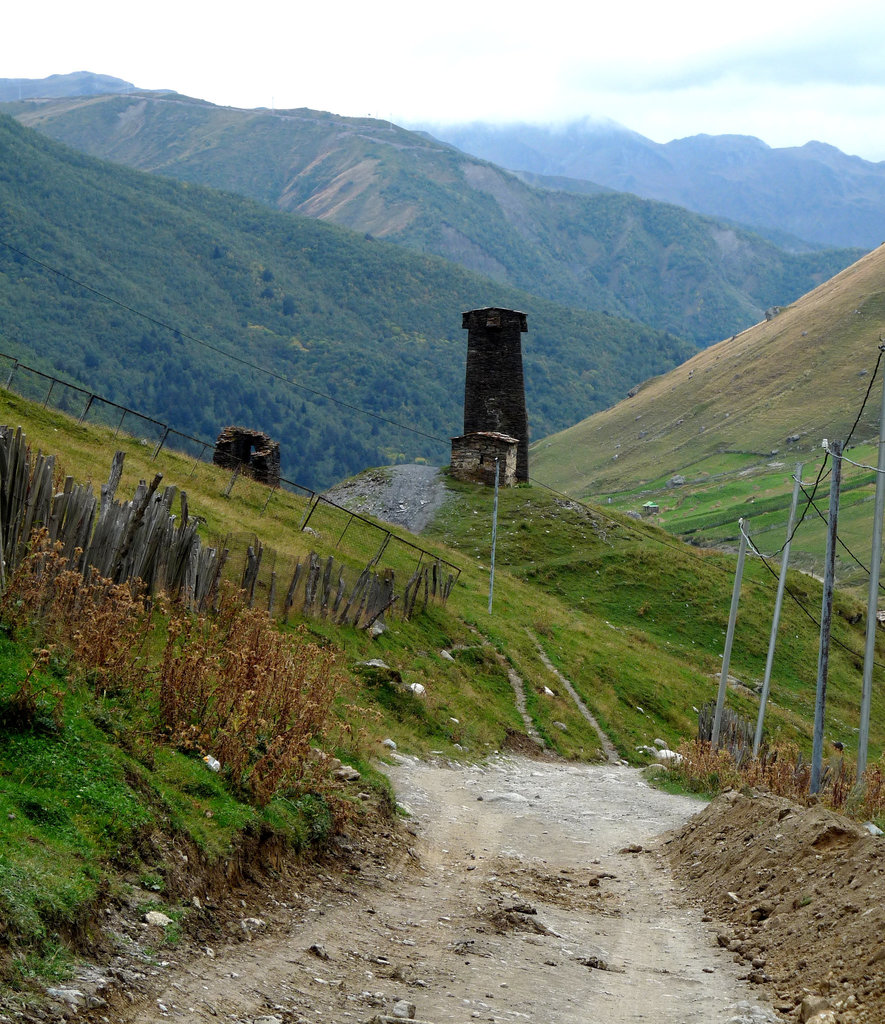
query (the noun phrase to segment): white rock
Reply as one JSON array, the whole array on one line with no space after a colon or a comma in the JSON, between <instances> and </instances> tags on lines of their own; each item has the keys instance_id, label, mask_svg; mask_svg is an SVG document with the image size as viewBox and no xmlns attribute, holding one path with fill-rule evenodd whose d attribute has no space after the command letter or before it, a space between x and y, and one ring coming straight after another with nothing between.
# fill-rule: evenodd
<instances>
[{"instance_id":1,"label":"white rock","mask_svg":"<svg viewBox=\"0 0 885 1024\"><path fill-rule=\"evenodd\" d=\"M161 927L165 927L173 923L172 919L163 913L158 911L150 911L144 914L143 920L149 925Z\"/></svg>"},{"instance_id":2,"label":"white rock","mask_svg":"<svg viewBox=\"0 0 885 1024\"><path fill-rule=\"evenodd\" d=\"M456 660L452 654L448 650L444 649L440 651L440 657L445 660L452 662Z\"/></svg>"},{"instance_id":3,"label":"white rock","mask_svg":"<svg viewBox=\"0 0 885 1024\"><path fill-rule=\"evenodd\" d=\"M385 738L382 742L382 746L388 749L393 750L397 750L397 745L395 741L390 738Z\"/></svg>"},{"instance_id":4,"label":"white rock","mask_svg":"<svg viewBox=\"0 0 885 1024\"><path fill-rule=\"evenodd\" d=\"M423 696L426 692L425 688L423 684L417 683L412 683L409 687L412 692L417 696Z\"/></svg>"},{"instance_id":5,"label":"white rock","mask_svg":"<svg viewBox=\"0 0 885 1024\"><path fill-rule=\"evenodd\" d=\"M654 746L660 749L669 749L669 744L664 740L660 738L655 738L653 741Z\"/></svg>"},{"instance_id":6,"label":"white rock","mask_svg":"<svg viewBox=\"0 0 885 1024\"><path fill-rule=\"evenodd\" d=\"M871 835L876 836L881 836L884 834L882 829L875 825L875 823L871 821L867 821L863 826Z\"/></svg>"},{"instance_id":7,"label":"white rock","mask_svg":"<svg viewBox=\"0 0 885 1024\"><path fill-rule=\"evenodd\" d=\"M86 998L85 993L77 989L65 988L47 988L47 995L57 1000L64 1002L73 1007L78 1007L85 1006L86 1002Z\"/></svg>"},{"instance_id":8,"label":"white rock","mask_svg":"<svg viewBox=\"0 0 885 1024\"><path fill-rule=\"evenodd\" d=\"M656 755L659 761L672 763L678 765L682 763L683 759L682 755L674 751L664 749L666 750L657 750Z\"/></svg>"},{"instance_id":9,"label":"white rock","mask_svg":"<svg viewBox=\"0 0 885 1024\"><path fill-rule=\"evenodd\" d=\"M555 696L554 692L550 688L545 685L543 689L543 693L548 696Z\"/></svg>"},{"instance_id":10,"label":"white rock","mask_svg":"<svg viewBox=\"0 0 885 1024\"><path fill-rule=\"evenodd\" d=\"M240 925L241 929L249 935L264 931L267 927L267 923L263 919L254 917L249 917L241 920Z\"/></svg>"}]
</instances>

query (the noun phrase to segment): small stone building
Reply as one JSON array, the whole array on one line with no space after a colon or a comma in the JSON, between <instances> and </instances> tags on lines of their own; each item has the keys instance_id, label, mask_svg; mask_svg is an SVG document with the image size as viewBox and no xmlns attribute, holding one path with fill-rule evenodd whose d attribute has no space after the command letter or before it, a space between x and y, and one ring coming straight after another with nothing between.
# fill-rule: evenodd
<instances>
[{"instance_id":1,"label":"small stone building","mask_svg":"<svg viewBox=\"0 0 885 1024\"><path fill-rule=\"evenodd\" d=\"M233 470L239 465L242 471L259 482L272 486L278 486L280 481L280 445L263 432L228 425L219 435L216 442L213 458L214 464Z\"/></svg>"},{"instance_id":2,"label":"small stone building","mask_svg":"<svg viewBox=\"0 0 885 1024\"><path fill-rule=\"evenodd\" d=\"M517 482L517 460L519 439L498 432L486 431L477 431L452 438L450 473L455 479L495 486L495 460L498 459L499 486L514 486Z\"/></svg>"}]
</instances>

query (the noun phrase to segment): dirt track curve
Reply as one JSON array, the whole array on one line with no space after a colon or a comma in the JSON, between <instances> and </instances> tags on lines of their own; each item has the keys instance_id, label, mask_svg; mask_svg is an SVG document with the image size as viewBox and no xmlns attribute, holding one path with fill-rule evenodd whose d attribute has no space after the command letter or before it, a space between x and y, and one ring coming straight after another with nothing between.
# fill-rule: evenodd
<instances>
[{"instance_id":1,"label":"dirt track curve","mask_svg":"<svg viewBox=\"0 0 885 1024\"><path fill-rule=\"evenodd\" d=\"M700 911L687 907L664 862L653 849L655 836L686 821L701 805L651 789L636 770L617 765L589 766L507 757L484 767L444 767L402 758L390 771L401 802L412 812L413 848L392 865L367 856L358 873L327 878L283 900L274 911L275 927L249 941L207 951L195 960L167 968L153 983L158 988L132 1006L104 1017L116 1024L149 1024L159 1020L277 1024L313 1021L352 1024L390 1013L399 1000L412 1004L415 1018L435 1024L463 1024L468 1021L609 1024L648 1021L657 1024L759 1024L780 1019L741 981L732 956L717 947L712 924L702 922Z\"/></svg>"}]
</instances>

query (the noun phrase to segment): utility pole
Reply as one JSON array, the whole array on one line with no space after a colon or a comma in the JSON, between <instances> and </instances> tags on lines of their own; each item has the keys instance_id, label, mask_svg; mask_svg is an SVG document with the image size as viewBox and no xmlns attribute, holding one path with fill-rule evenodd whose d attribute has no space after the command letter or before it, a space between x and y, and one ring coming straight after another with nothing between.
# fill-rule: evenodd
<instances>
[{"instance_id":1,"label":"utility pole","mask_svg":"<svg viewBox=\"0 0 885 1024\"><path fill-rule=\"evenodd\" d=\"M488 611L491 615L492 609L494 578L497 522L498 506L499 470L499 460L496 455L495 462L495 476L494 495L493 516L491 549L490 572Z\"/></svg>"},{"instance_id":2,"label":"utility pole","mask_svg":"<svg viewBox=\"0 0 885 1024\"><path fill-rule=\"evenodd\" d=\"M794 528L799 493L801 485L801 475L803 466L800 462L796 467L794 480L795 480L790 514L787 529L787 537L783 552L771 632L753 748L753 758L757 757L762 737L765 712L770 690L771 675L785 587L792 535Z\"/></svg>"},{"instance_id":3,"label":"utility pole","mask_svg":"<svg viewBox=\"0 0 885 1024\"><path fill-rule=\"evenodd\" d=\"M885 381L883 381L883 392L880 413L877 471L869 586L860 722L857 759L857 785L862 787L862 779L867 762L872 692L872 675L875 657L875 636L877 625L878 598L882 544L883 515L885 511ZM885 351L885 347L880 338L879 352Z\"/></svg>"},{"instance_id":4,"label":"utility pole","mask_svg":"<svg viewBox=\"0 0 885 1024\"><path fill-rule=\"evenodd\" d=\"M829 503L825 571L822 601L819 659L816 695L811 775L809 792L814 795L819 791L821 780L826 694L835 571L835 555L842 462L842 445L840 441L827 443L825 439L824 445L832 459L831 485Z\"/></svg>"},{"instance_id":5,"label":"utility pole","mask_svg":"<svg viewBox=\"0 0 885 1024\"><path fill-rule=\"evenodd\" d=\"M741 536L726 638L726 642L724 651L714 720L711 737L711 742L714 749L718 747L721 723L725 700L729 667L739 601L743 571L747 547L747 537L743 528L743 519L739 519L739 528Z\"/></svg>"}]
</instances>

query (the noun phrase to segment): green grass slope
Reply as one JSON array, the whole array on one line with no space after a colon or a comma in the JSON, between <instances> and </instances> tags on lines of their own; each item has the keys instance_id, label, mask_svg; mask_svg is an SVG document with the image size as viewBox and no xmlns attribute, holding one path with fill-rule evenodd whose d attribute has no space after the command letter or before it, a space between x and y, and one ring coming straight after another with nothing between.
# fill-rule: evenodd
<instances>
[{"instance_id":1,"label":"green grass slope","mask_svg":"<svg viewBox=\"0 0 885 1024\"><path fill-rule=\"evenodd\" d=\"M792 255L746 230L663 203L643 200L625 193L585 195L529 186L516 176L425 136L380 120L347 118L307 109L281 111L231 109L167 92L12 103L5 108L26 124L85 152L142 169L220 188L450 259L496 280L564 304L625 315L704 344L754 323L769 305L790 301L861 255L858 249Z\"/></svg>"},{"instance_id":2,"label":"green grass slope","mask_svg":"<svg viewBox=\"0 0 885 1024\"><path fill-rule=\"evenodd\" d=\"M474 754L503 739L502 722L519 728L506 679L485 655L475 654L501 687L487 696L465 681L464 667L438 656L441 647L478 649L487 640L525 678L535 724L564 755L596 756L595 738L543 665L531 632L603 721L624 756L634 758L633 745L661 735L673 742L693 731L694 707L713 695L730 600L734 558L684 544L653 524L635 522L615 511L577 504L536 486L501 490L493 614L487 608L492 491L448 481L448 500L420 541L463 569L446 608L434 608L410 624L394 620L391 629L374 642L361 631L333 628L315 620L310 625L355 658L375 650L410 681L426 683L442 731L449 714L461 720L467 749ZM259 536L281 557L289 549L303 552L309 543L323 555L336 547L338 533L325 538L298 534L301 499L276 498L262 515L264 488L252 483L222 498L229 474L207 464L191 476L193 462L165 449L155 463L137 441L128 446L122 490L159 470L166 485L186 480L191 513L204 516L207 536ZM116 443L110 430L73 425L64 416L4 395L5 418L23 425L33 445L58 451L65 470L80 478L103 479ZM792 737L805 737L816 669L817 634L802 610L794 605L786 609L775 686L779 692L773 723ZM762 676L774 583L760 564L750 565L731 672L750 686ZM858 700L857 656L842 648L833 651L833 692L828 702L838 737L852 747L852 712ZM835 631L846 647L862 650L863 626L855 601L847 599L840 604ZM791 577L797 596L816 612L821 589L814 579L798 574ZM737 694L738 706L751 711L753 694ZM875 727L877 748L885 738L884 720ZM558 692L556 699L542 700L545 683ZM554 719L568 724L565 732L553 728ZM391 720L380 728L398 728Z\"/></svg>"},{"instance_id":3,"label":"green grass slope","mask_svg":"<svg viewBox=\"0 0 885 1024\"><path fill-rule=\"evenodd\" d=\"M569 493L613 501L615 507L636 509L647 500L658 501L666 528L709 541L735 540L738 516L752 517L753 529L784 528L792 489L790 478L797 462L805 462L804 480L813 482L823 457L822 438L846 438L863 404L878 357L879 340L885 326L885 249L879 248L779 313L775 317L702 352L672 372L649 380L616 406L535 444L532 454L532 475ZM844 474L847 493L843 522L848 537L869 549L869 506L875 474L846 464ZM881 386L878 381L853 436L854 445L877 437ZM805 552L819 562L824 538L820 528L801 534ZM876 465L874 446L859 449L850 456L856 463ZM677 475L685 478L684 486L667 486Z\"/></svg>"},{"instance_id":4,"label":"green grass slope","mask_svg":"<svg viewBox=\"0 0 885 1024\"><path fill-rule=\"evenodd\" d=\"M77 153L0 116L0 345L1 350L190 434L212 440L225 425L238 424L265 431L281 442L284 473L308 485L326 486L365 467L420 456L446 462L450 437L461 432L466 333L461 330L461 311L490 304L519 308L527 312L530 332L524 344L528 397L534 431L547 434L614 400L631 378L675 365L693 351L688 343L623 319L568 309L469 273L441 259L421 256L317 220L276 211L248 200L138 172ZM295 388L195 344L195 338L302 384Z\"/></svg>"}]
</instances>

